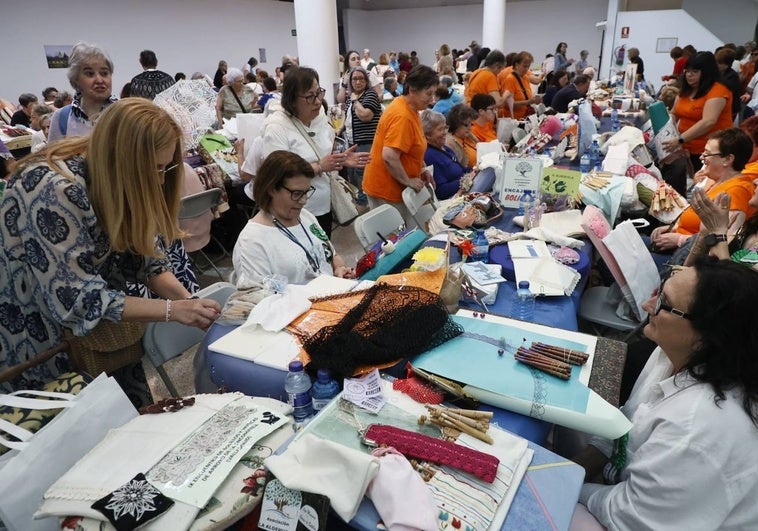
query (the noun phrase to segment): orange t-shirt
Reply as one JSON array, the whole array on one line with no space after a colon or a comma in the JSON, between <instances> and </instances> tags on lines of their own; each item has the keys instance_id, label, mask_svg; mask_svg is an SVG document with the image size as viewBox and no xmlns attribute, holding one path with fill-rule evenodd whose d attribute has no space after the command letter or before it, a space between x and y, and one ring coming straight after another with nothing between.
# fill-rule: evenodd
<instances>
[{"instance_id":1,"label":"orange t-shirt","mask_svg":"<svg viewBox=\"0 0 758 531\"><path fill-rule=\"evenodd\" d=\"M493 92L501 93L497 77L492 71L486 68L481 68L472 73L465 91L466 103L470 105L472 97L476 94L489 94Z\"/></svg>"},{"instance_id":2,"label":"orange t-shirt","mask_svg":"<svg viewBox=\"0 0 758 531\"><path fill-rule=\"evenodd\" d=\"M512 74L506 77L502 83L503 92L510 92L513 96L514 102L525 101L533 97L531 84L528 78L530 73L528 71L526 77L521 79L523 90L522 89L516 73L512 71ZM514 104L513 119L522 119L526 117L527 110L527 106L515 107ZM498 116L503 117L511 117L510 109L507 102L498 109Z\"/></svg>"},{"instance_id":3,"label":"orange t-shirt","mask_svg":"<svg viewBox=\"0 0 758 531\"><path fill-rule=\"evenodd\" d=\"M497 135L494 129L494 124L490 122L481 127L477 122L473 122L471 132L480 142L487 142L497 139Z\"/></svg>"},{"instance_id":4,"label":"orange t-shirt","mask_svg":"<svg viewBox=\"0 0 758 531\"><path fill-rule=\"evenodd\" d=\"M469 135L462 140L452 135L448 135L446 142L447 145L458 155L459 161L464 167L470 168L476 165L477 159L476 143L478 142L478 138L473 138Z\"/></svg>"},{"instance_id":5,"label":"orange t-shirt","mask_svg":"<svg viewBox=\"0 0 758 531\"><path fill-rule=\"evenodd\" d=\"M424 165L424 156L427 146L427 142L423 132L419 113L410 107L405 97L401 96L394 99L383 113L378 124L371 151L371 162L366 166L362 185L364 190L368 195L396 203L402 202L402 193L404 186L394 179L388 170L382 157L382 151L385 146L395 148L401 151L400 161L409 178L418 178Z\"/></svg>"},{"instance_id":6,"label":"orange t-shirt","mask_svg":"<svg viewBox=\"0 0 758 531\"><path fill-rule=\"evenodd\" d=\"M730 210L736 210L745 212L746 218L751 217L757 210L747 203L753 195L755 188L752 182L754 177L751 175L744 175L729 179L712 187L706 194L712 201L719 193L726 193L731 197ZM676 232L680 234L691 235L700 231L700 219L692 208L687 208L681 215Z\"/></svg>"},{"instance_id":7,"label":"orange t-shirt","mask_svg":"<svg viewBox=\"0 0 758 531\"><path fill-rule=\"evenodd\" d=\"M683 144L684 148L692 154L699 154L704 151L708 135L712 132L733 127L733 120L731 115L732 99L732 93L728 88L717 81L702 98L692 99L687 96L679 96L676 104L672 111L679 120L679 132L683 133L703 118L703 110L707 100L715 98L724 98L726 102L715 124L704 134Z\"/></svg>"}]
</instances>

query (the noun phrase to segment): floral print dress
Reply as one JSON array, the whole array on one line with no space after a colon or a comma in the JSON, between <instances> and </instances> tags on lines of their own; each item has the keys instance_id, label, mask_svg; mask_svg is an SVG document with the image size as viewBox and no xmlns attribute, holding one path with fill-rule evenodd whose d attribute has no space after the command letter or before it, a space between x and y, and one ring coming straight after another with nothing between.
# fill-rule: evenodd
<instances>
[{"instance_id":1,"label":"floral print dress","mask_svg":"<svg viewBox=\"0 0 758 531\"><path fill-rule=\"evenodd\" d=\"M169 259L149 259L129 253L111 251L108 237L100 226L87 195L87 168L84 158L77 156L62 162L73 176L72 180L42 163L26 168L22 173L13 175L8 183L0 209L0 368L15 366L62 341L64 326L77 336L87 335L102 319L116 322L121 320L128 282L144 283L150 278L171 268ZM60 355L32 369L13 382L0 385L0 391L37 387L69 369L66 357Z\"/></svg>"}]
</instances>

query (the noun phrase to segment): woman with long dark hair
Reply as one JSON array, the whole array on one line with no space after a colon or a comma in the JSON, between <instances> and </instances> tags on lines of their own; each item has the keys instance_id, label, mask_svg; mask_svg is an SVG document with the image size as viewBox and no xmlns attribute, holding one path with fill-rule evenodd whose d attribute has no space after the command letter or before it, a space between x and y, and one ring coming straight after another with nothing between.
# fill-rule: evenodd
<instances>
[{"instance_id":1,"label":"woman with long dark hair","mask_svg":"<svg viewBox=\"0 0 758 531\"><path fill-rule=\"evenodd\" d=\"M633 423L632 431L615 442L596 439L574 460L585 467L589 482L583 486L571 529L597 529L599 524L609 529L704 530L753 528L758 520L758 462L754 454L758 449L758 316L754 304L758 297L758 272L729 261L702 261L671 276L644 305L651 318L643 333L658 345L645 366L623 410ZM601 473L606 484L591 482ZM592 519L594 526L578 521Z\"/></svg>"},{"instance_id":2,"label":"woman with long dark hair","mask_svg":"<svg viewBox=\"0 0 758 531\"><path fill-rule=\"evenodd\" d=\"M713 132L731 127L732 123L731 113L732 97L731 91L719 81L720 76L714 55L710 52L699 52L688 59L684 73L684 82L674 103L672 114L677 123L679 137L668 140L663 143L668 150L673 150L680 146L689 152L689 160L695 172L701 168L700 156L703 152L709 134ZM686 195L687 158L681 158L662 168L663 178L682 195Z\"/></svg>"}]
</instances>

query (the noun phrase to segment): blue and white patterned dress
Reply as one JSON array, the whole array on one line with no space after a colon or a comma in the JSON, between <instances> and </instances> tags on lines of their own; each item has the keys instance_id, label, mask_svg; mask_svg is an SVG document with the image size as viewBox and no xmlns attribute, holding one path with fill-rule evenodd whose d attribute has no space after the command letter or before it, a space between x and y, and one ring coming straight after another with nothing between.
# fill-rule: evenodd
<instances>
[{"instance_id":1,"label":"blue and white patterned dress","mask_svg":"<svg viewBox=\"0 0 758 531\"><path fill-rule=\"evenodd\" d=\"M111 252L108 238L100 226L87 195L87 168L84 158L77 156L65 161L65 165L75 178L71 180L43 163L26 168L22 173L13 175L8 183L0 210L0 369L16 365L53 346L62 340L64 326L78 336L86 335L102 320L120 322L124 306L127 282L145 283L149 278L171 269L169 259L149 259L129 253ZM6 392L16 388L34 388L69 369L66 357L60 355L35 368L27 370L22 377L13 382L0 385L0 391Z\"/></svg>"}]
</instances>

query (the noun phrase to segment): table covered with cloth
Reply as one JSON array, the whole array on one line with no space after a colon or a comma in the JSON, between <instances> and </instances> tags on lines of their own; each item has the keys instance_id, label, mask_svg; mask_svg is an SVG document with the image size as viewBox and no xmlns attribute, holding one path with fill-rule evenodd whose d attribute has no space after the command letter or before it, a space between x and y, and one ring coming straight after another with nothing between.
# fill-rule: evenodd
<instances>
[{"instance_id":1,"label":"table covered with cloth","mask_svg":"<svg viewBox=\"0 0 758 531\"><path fill-rule=\"evenodd\" d=\"M540 324L573 331L578 330L577 313L582 293L587 283L591 266L593 246L586 238L584 247L576 249L579 255L579 262L570 266L578 271L581 278L571 296L536 297L534 322ZM507 243L490 247L488 262L502 266L502 275L508 282L500 283L496 302L487 306L490 313L508 317L512 316L512 301L517 287L513 262ZM516 209L504 209L504 215L491 225L508 233L522 232L524 228L517 226L513 219L517 214ZM461 251L455 246L450 247L450 263L461 261ZM482 310L480 306L472 302L463 302L461 306L474 310ZM445 242L435 241L428 241L426 245L440 248L445 246Z\"/></svg>"}]
</instances>

